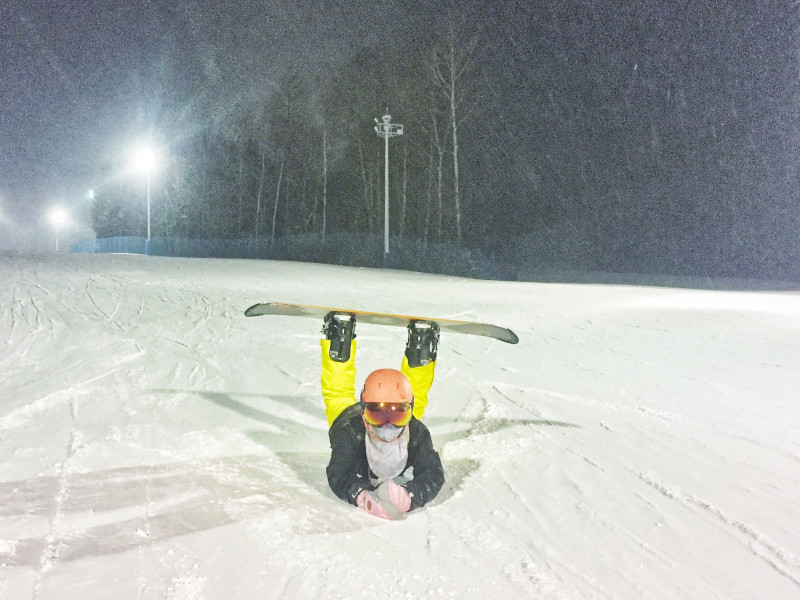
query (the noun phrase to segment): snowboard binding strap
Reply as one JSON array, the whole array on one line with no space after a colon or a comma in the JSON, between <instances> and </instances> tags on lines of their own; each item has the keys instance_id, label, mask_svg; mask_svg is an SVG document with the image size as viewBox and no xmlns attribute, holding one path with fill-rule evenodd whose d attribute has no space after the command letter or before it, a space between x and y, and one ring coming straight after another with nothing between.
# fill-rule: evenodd
<instances>
[{"instance_id":1,"label":"snowboard binding strap","mask_svg":"<svg viewBox=\"0 0 800 600\"><path fill-rule=\"evenodd\" d=\"M331 341L329 352L330 358L335 361L344 363L350 360L352 340L356 338L355 329L355 315L351 313L338 313L334 310L326 314L324 318L324 323L322 331L327 339Z\"/></svg>"},{"instance_id":2,"label":"snowboard binding strap","mask_svg":"<svg viewBox=\"0 0 800 600\"><path fill-rule=\"evenodd\" d=\"M417 320L412 320L407 327L408 331L408 339L405 354L410 368L424 366L436 360L440 333L440 327L435 321Z\"/></svg>"}]
</instances>

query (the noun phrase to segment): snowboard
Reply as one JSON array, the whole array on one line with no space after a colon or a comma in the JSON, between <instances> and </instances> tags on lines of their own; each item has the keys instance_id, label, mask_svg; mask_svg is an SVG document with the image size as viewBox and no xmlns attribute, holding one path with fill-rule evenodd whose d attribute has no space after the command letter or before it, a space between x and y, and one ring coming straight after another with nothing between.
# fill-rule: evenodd
<instances>
[{"instance_id":1,"label":"snowboard","mask_svg":"<svg viewBox=\"0 0 800 600\"><path fill-rule=\"evenodd\" d=\"M332 311L338 314L347 314L354 315L358 324L369 324L406 327L413 321L433 321L437 323L442 331L462 334L484 336L512 344L518 343L519 338L512 330L492 324L431 317L424 317L358 310L276 302L268 302L255 304L247 309L244 314L249 317L267 315L306 317L322 320L326 314Z\"/></svg>"}]
</instances>

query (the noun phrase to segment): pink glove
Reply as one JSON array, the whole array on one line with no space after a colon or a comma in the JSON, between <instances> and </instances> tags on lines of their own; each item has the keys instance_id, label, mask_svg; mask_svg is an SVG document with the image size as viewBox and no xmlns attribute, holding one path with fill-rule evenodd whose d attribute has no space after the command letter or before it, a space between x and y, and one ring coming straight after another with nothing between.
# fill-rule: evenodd
<instances>
[{"instance_id":1,"label":"pink glove","mask_svg":"<svg viewBox=\"0 0 800 600\"><path fill-rule=\"evenodd\" d=\"M390 480L387 484L391 503L401 511L406 512L410 511L411 501L411 497L406 488L391 481Z\"/></svg>"},{"instance_id":2,"label":"pink glove","mask_svg":"<svg viewBox=\"0 0 800 600\"><path fill-rule=\"evenodd\" d=\"M385 519L391 520L390 516L377 500L367 490L363 490L356 496L356 503L358 507L375 516Z\"/></svg>"}]
</instances>

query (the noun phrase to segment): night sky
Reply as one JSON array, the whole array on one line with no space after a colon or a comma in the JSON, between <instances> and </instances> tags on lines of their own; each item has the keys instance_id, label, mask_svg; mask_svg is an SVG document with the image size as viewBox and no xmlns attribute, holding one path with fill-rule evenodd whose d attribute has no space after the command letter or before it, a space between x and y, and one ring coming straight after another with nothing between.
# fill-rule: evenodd
<instances>
[{"instance_id":1,"label":"night sky","mask_svg":"<svg viewBox=\"0 0 800 600\"><path fill-rule=\"evenodd\" d=\"M35 212L57 200L69 203L95 185L112 164L125 164L126 153L158 123L185 124L187 136L197 125L188 114L198 105L213 111L229 110L243 98L264 88L285 63L299 64L310 69L322 69L353 43L372 43L377 30L370 24L382 17L381 3L364 3L369 9L356 8L359 2L209 2L137 1L130 2L55 0L5 0L0 6L1 77L0 138L0 197L6 210L25 218L35 218Z\"/></svg>"},{"instance_id":2,"label":"night sky","mask_svg":"<svg viewBox=\"0 0 800 600\"><path fill-rule=\"evenodd\" d=\"M788 268L800 277L800 82L797 3L784 1L710 3L706 1L554 2L457 0L453 5L479 40L470 92L478 107L464 124L464 196L472 242L502 252L505 237L526 234L536 241L529 249L530 256L563 254L555 238L570 249L585 242L609 254L601 268L636 268L636 263L681 265L703 253L744 268L755 259L773 275ZM175 149L274 89L288 67L322 79L359 55L390 73L405 68L392 48L427 41L443 34L433 14L451 3L401 0L331 2L326 0L213 2L196 0L145 1L5 0L0 5L0 209L4 225L39 225L48 207L63 203L88 225L88 192L130 175L132 151L141 140L154 138ZM376 145L368 126L381 107L355 125Z\"/></svg>"}]
</instances>

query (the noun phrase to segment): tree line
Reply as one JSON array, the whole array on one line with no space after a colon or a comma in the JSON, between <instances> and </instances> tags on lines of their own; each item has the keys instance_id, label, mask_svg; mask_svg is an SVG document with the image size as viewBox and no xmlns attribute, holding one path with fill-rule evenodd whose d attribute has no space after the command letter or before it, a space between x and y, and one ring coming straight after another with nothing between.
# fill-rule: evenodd
<instances>
[{"instance_id":1,"label":"tree line","mask_svg":"<svg viewBox=\"0 0 800 600\"><path fill-rule=\"evenodd\" d=\"M359 50L335 73L315 74L289 66L260 94L189 137L168 144L167 161L153 180L153 228L159 235L207 238L258 237L347 230L372 233L383 231L384 142L374 132L375 120L391 113L393 123L403 123L406 134L390 140L390 168L392 228L399 234L437 242L462 240L463 213L460 196L458 126L470 116L469 78L474 76L475 35L470 35L463 20L449 22L445 37L423 45L397 49L391 58L367 48ZM109 186L94 200L93 225L99 237L130 235L143 231L141 176Z\"/></svg>"},{"instance_id":2,"label":"tree line","mask_svg":"<svg viewBox=\"0 0 800 600\"><path fill-rule=\"evenodd\" d=\"M374 120L387 113L404 126L404 135L389 140L392 232L409 239L484 248L508 260L567 262L567 266L611 269L736 270L754 262L781 268L797 258L799 109L796 12L789 3L770 1L747 7L728 5L710 10L705 2L531 3L519 0L464 10L452 3L429 22L407 29L405 38L386 47L360 46L334 69L316 70L283 65L278 76L232 110L193 116L204 123L193 135L175 137L168 145L170 161L154 186L154 235L212 238L265 237L346 231L372 233L383 231L383 141L373 132ZM98 236L127 235L143 231L142 184L127 181L98 193L93 217Z\"/></svg>"}]
</instances>

